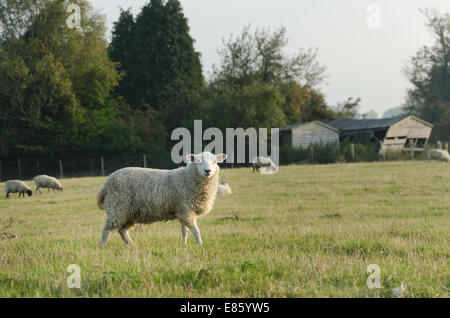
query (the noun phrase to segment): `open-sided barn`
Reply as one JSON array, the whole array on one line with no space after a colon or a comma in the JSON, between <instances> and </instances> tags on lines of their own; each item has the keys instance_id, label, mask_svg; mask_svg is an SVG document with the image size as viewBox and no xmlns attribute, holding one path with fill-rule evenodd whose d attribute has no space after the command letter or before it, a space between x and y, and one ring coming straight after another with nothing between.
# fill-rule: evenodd
<instances>
[{"instance_id":1,"label":"open-sided barn","mask_svg":"<svg viewBox=\"0 0 450 318\"><path fill-rule=\"evenodd\" d=\"M340 139L349 138L351 142L360 143L372 143L378 146L382 145L385 150L411 150L411 146L414 151L423 151L430 137L433 125L414 116L399 116L399 117L376 119L352 119L346 120L338 119L325 123L328 125L341 131Z\"/></svg>"},{"instance_id":2,"label":"open-sided barn","mask_svg":"<svg viewBox=\"0 0 450 318\"><path fill-rule=\"evenodd\" d=\"M289 145L295 148L301 147L306 149L310 144L317 143L327 144L332 143L337 143L347 138L353 143L373 144L380 149L397 151L406 150L410 151L412 146L412 151L424 151L430 136L433 125L414 116L399 116L399 117L376 119L340 119L324 122L315 121L307 123L295 124L280 128L280 145Z\"/></svg>"}]
</instances>

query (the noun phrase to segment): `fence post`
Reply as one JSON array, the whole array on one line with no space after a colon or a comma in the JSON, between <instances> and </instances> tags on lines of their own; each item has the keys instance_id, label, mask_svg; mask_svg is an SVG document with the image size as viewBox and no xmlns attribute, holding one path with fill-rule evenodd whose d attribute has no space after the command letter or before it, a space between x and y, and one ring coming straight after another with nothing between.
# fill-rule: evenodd
<instances>
[{"instance_id":1,"label":"fence post","mask_svg":"<svg viewBox=\"0 0 450 318\"><path fill-rule=\"evenodd\" d=\"M63 167L62 160L59 160L59 164L60 174L60 178L64 177L63 176Z\"/></svg>"},{"instance_id":2,"label":"fence post","mask_svg":"<svg viewBox=\"0 0 450 318\"><path fill-rule=\"evenodd\" d=\"M104 158L105 157L101 156L101 175L103 176L105 175L104 170Z\"/></svg>"},{"instance_id":3,"label":"fence post","mask_svg":"<svg viewBox=\"0 0 450 318\"><path fill-rule=\"evenodd\" d=\"M22 174L21 163L21 159L17 159L18 163L18 170L19 176L19 180L22 180Z\"/></svg>"},{"instance_id":4,"label":"fence post","mask_svg":"<svg viewBox=\"0 0 450 318\"><path fill-rule=\"evenodd\" d=\"M351 149L352 159L354 163L355 161L355 144L352 143L351 145Z\"/></svg>"},{"instance_id":5,"label":"fence post","mask_svg":"<svg viewBox=\"0 0 450 318\"><path fill-rule=\"evenodd\" d=\"M0 159L0 183L2 180L2 163Z\"/></svg>"},{"instance_id":6,"label":"fence post","mask_svg":"<svg viewBox=\"0 0 450 318\"><path fill-rule=\"evenodd\" d=\"M380 142L382 154L383 160L386 160L386 153L385 148L383 144L383 142Z\"/></svg>"},{"instance_id":7,"label":"fence post","mask_svg":"<svg viewBox=\"0 0 450 318\"><path fill-rule=\"evenodd\" d=\"M143 167L146 168L147 168L147 165L146 156L144 153L143 158Z\"/></svg>"},{"instance_id":8,"label":"fence post","mask_svg":"<svg viewBox=\"0 0 450 318\"><path fill-rule=\"evenodd\" d=\"M412 141L410 141L410 159L413 160L414 158L413 146L414 146Z\"/></svg>"},{"instance_id":9,"label":"fence post","mask_svg":"<svg viewBox=\"0 0 450 318\"><path fill-rule=\"evenodd\" d=\"M449 147L449 143L445 143L445 149L448 153Z\"/></svg>"}]
</instances>

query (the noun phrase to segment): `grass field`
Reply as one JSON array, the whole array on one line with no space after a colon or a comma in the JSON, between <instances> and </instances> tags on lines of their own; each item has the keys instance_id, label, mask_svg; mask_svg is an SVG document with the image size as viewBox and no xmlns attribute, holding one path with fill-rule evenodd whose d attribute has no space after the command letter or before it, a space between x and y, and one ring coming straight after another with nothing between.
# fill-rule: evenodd
<instances>
[{"instance_id":1,"label":"grass field","mask_svg":"<svg viewBox=\"0 0 450 318\"><path fill-rule=\"evenodd\" d=\"M46 193L28 198L0 199L0 226L12 224L6 231L16 234L17 238L0 240L0 297L392 297L392 289L404 283L404 297L450 297L450 166L444 163L410 162L372 163L281 167L277 175L255 175L249 169L221 170L222 180L228 180L233 190L233 195L218 197L212 212L198 221L204 244L198 247L190 234L187 247L182 244L179 224L175 221L141 226L131 233L136 246L126 247L116 231L107 246L101 249L97 246L106 215L96 207L96 192L106 178L63 179L64 193ZM367 288L367 267L371 264L379 264L382 289ZM81 267L81 289L69 289L66 282L69 275L67 268L72 263Z\"/></svg>"}]
</instances>

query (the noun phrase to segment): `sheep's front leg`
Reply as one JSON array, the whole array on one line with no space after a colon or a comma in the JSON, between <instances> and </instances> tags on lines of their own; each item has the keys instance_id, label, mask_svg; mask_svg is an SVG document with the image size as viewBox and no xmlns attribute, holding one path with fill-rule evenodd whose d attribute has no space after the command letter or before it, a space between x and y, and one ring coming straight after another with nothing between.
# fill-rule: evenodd
<instances>
[{"instance_id":1,"label":"sheep's front leg","mask_svg":"<svg viewBox=\"0 0 450 318\"><path fill-rule=\"evenodd\" d=\"M195 224L189 226L189 228L194 236L196 240L196 241L200 246L202 243L202 241L199 229L196 223L193 223Z\"/></svg>"},{"instance_id":2,"label":"sheep's front leg","mask_svg":"<svg viewBox=\"0 0 450 318\"><path fill-rule=\"evenodd\" d=\"M188 227L186 225L182 224L181 223L181 227L182 241L185 243L183 244L187 244L188 232L189 234L188 230Z\"/></svg>"}]
</instances>

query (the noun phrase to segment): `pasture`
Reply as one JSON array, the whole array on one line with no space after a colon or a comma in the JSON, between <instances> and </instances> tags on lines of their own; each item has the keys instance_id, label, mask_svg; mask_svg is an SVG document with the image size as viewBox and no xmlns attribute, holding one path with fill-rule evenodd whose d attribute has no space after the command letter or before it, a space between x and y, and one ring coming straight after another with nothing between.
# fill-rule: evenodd
<instances>
[{"instance_id":1,"label":"pasture","mask_svg":"<svg viewBox=\"0 0 450 318\"><path fill-rule=\"evenodd\" d=\"M99 248L98 243L106 214L95 206L97 190L106 178L63 179L64 193L47 193L19 199L17 194L5 200L3 182L0 203L0 227L11 224L5 231L18 235L15 239L0 238L0 297L392 297L392 289L404 283L404 297L450 297L450 164L415 161L281 167L276 175L256 175L249 169L221 169L221 179L229 182L233 191L232 195L218 197L212 212L198 221L204 244L199 247L190 233L187 246L182 245L179 222L173 222L139 226L130 234L136 245L129 247L124 245L116 231L107 246ZM81 289L68 289L67 284L67 268L72 263L81 267ZM381 271L381 289L367 288L367 267L371 264L378 264Z\"/></svg>"}]
</instances>

